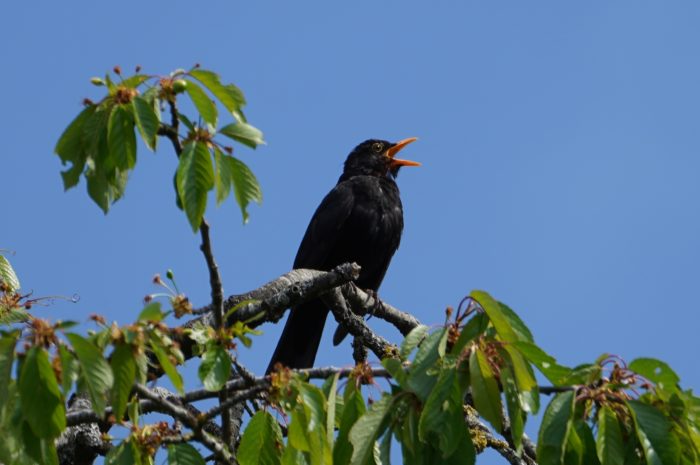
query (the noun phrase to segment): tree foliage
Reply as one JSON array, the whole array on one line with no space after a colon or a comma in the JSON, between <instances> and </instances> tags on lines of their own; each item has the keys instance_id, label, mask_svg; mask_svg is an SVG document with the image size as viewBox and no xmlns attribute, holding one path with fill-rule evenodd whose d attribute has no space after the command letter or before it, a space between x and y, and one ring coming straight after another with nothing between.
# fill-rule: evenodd
<instances>
[{"instance_id":1,"label":"tree foliage","mask_svg":"<svg viewBox=\"0 0 700 465\"><path fill-rule=\"evenodd\" d=\"M153 281L167 290L164 301L149 299L132 324L121 326L93 316L98 329L82 335L75 331L76 322L52 322L33 316L30 309L37 299L22 293L20 282L6 256L0 255L0 454L1 464L58 464L62 437L80 424L100 424L102 431L118 430L105 443L107 464L153 464L158 449L165 449L169 465L212 462L250 464L387 464L398 455L408 464L472 464L486 447L495 449L510 463L552 465L687 465L700 463L700 398L680 386L680 379L666 363L649 357L628 362L606 353L591 363L567 368L537 345L531 331L513 310L484 291L474 291L454 309L447 308L445 323L434 328L414 323L399 346L385 345L380 366L372 366L360 357L352 370L335 369L294 371L281 367L266 377L256 377L236 362L240 345L254 350L255 323L261 315L243 321L230 318L250 300L221 313L215 326L199 324L178 325L178 320L192 313L192 306L175 284L172 272ZM212 72L195 67L162 77L139 73L126 77L115 67L116 84L110 75L91 80L108 91L99 103L90 102L65 130L54 149L68 169L61 173L67 190L85 178L89 195L104 212L123 195L130 171L137 165L136 135L153 151L162 136L170 141L179 160L174 179L178 202L193 230L202 232L203 244L209 241L204 217L208 194L214 190L217 202L223 202L232 191L246 221L248 203L261 200L260 186L249 168L215 137L221 135L253 148L263 142L262 133L247 122L241 110L246 103L241 91ZM185 358L177 339L183 334L195 345L200 389L187 391L181 372ZM253 409L241 433L227 438L233 420L229 408L244 404ZM543 409L536 445L524 433L526 423ZM178 99L187 96L199 115L191 120L178 110ZM90 409L71 410L67 399L76 394L89 400ZM166 376L177 392L164 394L162 389L147 383ZM203 246L212 278L218 276L214 260ZM215 406L201 411L197 401L217 398ZM144 415L152 411L167 415L168 422ZM223 113L234 121L218 128ZM221 282L211 278L213 296ZM163 122L165 106L170 112L170 123Z\"/></svg>"}]
</instances>

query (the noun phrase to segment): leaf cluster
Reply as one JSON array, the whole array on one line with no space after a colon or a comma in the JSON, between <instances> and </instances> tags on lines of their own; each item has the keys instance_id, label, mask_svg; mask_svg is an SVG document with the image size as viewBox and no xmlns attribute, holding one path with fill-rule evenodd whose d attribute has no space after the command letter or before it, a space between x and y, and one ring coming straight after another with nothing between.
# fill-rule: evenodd
<instances>
[{"instance_id":1,"label":"leaf cluster","mask_svg":"<svg viewBox=\"0 0 700 465\"><path fill-rule=\"evenodd\" d=\"M92 78L93 84L106 88L106 95L98 102L86 100L84 109L67 127L56 144L55 151L63 163L72 165L61 173L66 191L77 185L82 175L86 180L88 194L106 214L112 204L124 195L129 174L137 164L137 133L150 150L155 151L160 137L167 137L173 144L179 160L175 176L178 206L184 210L192 228L196 231L201 223L206 206L208 193L215 190L217 204L222 203L232 192L241 210L244 222L248 220L247 208L250 202L261 202L262 194L256 177L243 161L233 155L233 147L217 142L216 136L220 135L252 148L264 143L262 132L248 122L243 112L246 102L242 92L233 84L223 84L216 73L196 67L187 71L177 70L167 76L136 74L124 78L120 69L116 67L117 83L109 73L103 78ZM178 99L186 94L197 112L197 118L189 118L178 110ZM234 122L219 127L219 103ZM162 113L167 105L171 115L171 124L164 123ZM187 131L180 135L180 122Z\"/></svg>"}]
</instances>

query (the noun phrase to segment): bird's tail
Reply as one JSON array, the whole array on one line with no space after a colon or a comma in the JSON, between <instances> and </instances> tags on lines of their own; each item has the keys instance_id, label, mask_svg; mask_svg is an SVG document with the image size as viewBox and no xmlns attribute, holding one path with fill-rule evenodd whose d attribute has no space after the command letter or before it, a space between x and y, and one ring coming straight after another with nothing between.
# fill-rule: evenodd
<instances>
[{"instance_id":1,"label":"bird's tail","mask_svg":"<svg viewBox=\"0 0 700 465\"><path fill-rule=\"evenodd\" d=\"M289 368L309 368L313 366L322 335L328 311L326 306L320 300L316 300L291 309L281 336L267 369L266 374L272 371L278 362Z\"/></svg>"}]
</instances>

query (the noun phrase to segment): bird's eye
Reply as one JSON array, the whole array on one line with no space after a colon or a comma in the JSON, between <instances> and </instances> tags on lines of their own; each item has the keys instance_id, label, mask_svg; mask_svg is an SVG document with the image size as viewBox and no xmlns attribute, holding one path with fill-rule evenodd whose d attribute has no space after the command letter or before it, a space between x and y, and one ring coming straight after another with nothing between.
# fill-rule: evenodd
<instances>
[{"instance_id":1,"label":"bird's eye","mask_svg":"<svg viewBox=\"0 0 700 465\"><path fill-rule=\"evenodd\" d=\"M381 153L384 147L384 144L380 142L375 142L372 146L372 150L376 153Z\"/></svg>"}]
</instances>

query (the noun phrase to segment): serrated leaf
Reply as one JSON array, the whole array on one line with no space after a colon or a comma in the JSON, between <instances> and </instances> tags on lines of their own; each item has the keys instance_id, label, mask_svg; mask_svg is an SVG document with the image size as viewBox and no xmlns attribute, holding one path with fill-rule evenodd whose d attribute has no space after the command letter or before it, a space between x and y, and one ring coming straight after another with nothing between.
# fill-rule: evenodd
<instances>
[{"instance_id":1,"label":"serrated leaf","mask_svg":"<svg viewBox=\"0 0 700 465\"><path fill-rule=\"evenodd\" d=\"M32 431L37 437L51 439L57 437L66 428L65 407L61 393L47 353L42 347L30 347L23 362L18 382L22 415L30 426Z\"/></svg>"},{"instance_id":2,"label":"serrated leaf","mask_svg":"<svg viewBox=\"0 0 700 465\"><path fill-rule=\"evenodd\" d=\"M248 218L248 213L247 208L250 202L255 202L259 204L262 202L262 193L257 179L248 166L241 161L233 157L225 157L230 166L229 168L233 185L234 194L241 211L243 218L243 222L247 224Z\"/></svg>"},{"instance_id":3,"label":"serrated leaf","mask_svg":"<svg viewBox=\"0 0 700 465\"><path fill-rule=\"evenodd\" d=\"M440 451L440 458L444 459L451 456L462 447L464 442L472 443L464 419L462 393L458 385L456 369L448 368L441 371L436 384L424 404L418 425L418 438L424 443L429 444ZM437 442L433 439L437 436Z\"/></svg>"},{"instance_id":4,"label":"serrated leaf","mask_svg":"<svg viewBox=\"0 0 700 465\"><path fill-rule=\"evenodd\" d=\"M227 156L216 146L214 147L215 161L215 180L216 200L218 206L229 196L233 183L233 175L231 171L232 166L227 160Z\"/></svg>"},{"instance_id":5,"label":"serrated leaf","mask_svg":"<svg viewBox=\"0 0 700 465\"><path fill-rule=\"evenodd\" d=\"M520 403L518 389L512 369L509 365L501 366L500 376L501 382L505 396L508 414L510 422L511 436L516 449L520 451L524 430L525 420Z\"/></svg>"},{"instance_id":6,"label":"serrated leaf","mask_svg":"<svg viewBox=\"0 0 700 465\"><path fill-rule=\"evenodd\" d=\"M555 358L549 355L533 343L519 341L511 344L526 358L535 365L544 376L555 385L560 385L561 381L567 378L572 372L571 368L565 367L558 364Z\"/></svg>"},{"instance_id":7,"label":"serrated leaf","mask_svg":"<svg viewBox=\"0 0 700 465\"><path fill-rule=\"evenodd\" d=\"M366 411L364 400L361 393L356 387L354 382L348 382L343 396L344 400L344 406L337 437L333 449L333 461L334 465L346 465L350 463L353 449L349 439L349 435L352 428L357 421Z\"/></svg>"},{"instance_id":8,"label":"serrated leaf","mask_svg":"<svg viewBox=\"0 0 700 465\"><path fill-rule=\"evenodd\" d=\"M629 400L627 403L635 421L636 433L645 455L648 465L674 465L678 463L679 457L679 442L677 437L672 431L671 425L668 419L658 410L654 407L637 400Z\"/></svg>"},{"instance_id":9,"label":"serrated leaf","mask_svg":"<svg viewBox=\"0 0 700 465\"><path fill-rule=\"evenodd\" d=\"M138 321L142 322L146 321L161 322L165 315L162 311L160 302L151 302L144 307L138 317Z\"/></svg>"},{"instance_id":10,"label":"serrated leaf","mask_svg":"<svg viewBox=\"0 0 700 465\"><path fill-rule=\"evenodd\" d=\"M591 428L586 422L580 419L578 419L573 422L572 430L576 431L578 437L582 445L581 456L581 461L582 465L601 465L598 459L596 451L596 445Z\"/></svg>"},{"instance_id":11,"label":"serrated leaf","mask_svg":"<svg viewBox=\"0 0 700 465\"><path fill-rule=\"evenodd\" d=\"M373 403L371 409L359 418L351 430L349 435L349 439L353 447L353 451L351 461L351 465L368 465L373 464L375 442L383 432L386 425L385 419L390 410L393 402L392 396L384 395L381 399Z\"/></svg>"},{"instance_id":12,"label":"serrated leaf","mask_svg":"<svg viewBox=\"0 0 700 465\"><path fill-rule=\"evenodd\" d=\"M164 346L160 336L151 331L149 340L151 349L156 356L161 367L179 393L184 393L184 386L182 377L169 357Z\"/></svg>"},{"instance_id":13,"label":"serrated leaf","mask_svg":"<svg viewBox=\"0 0 700 465\"><path fill-rule=\"evenodd\" d=\"M205 122L209 123L214 127L216 127L218 123L218 112L215 104L203 89L196 83L189 80L186 90L190 98Z\"/></svg>"},{"instance_id":14,"label":"serrated leaf","mask_svg":"<svg viewBox=\"0 0 700 465\"><path fill-rule=\"evenodd\" d=\"M70 391L74 383L78 377L79 365L73 354L68 350L64 344L60 344L58 347L58 352L61 364L61 374L62 376L61 385L64 395L67 395Z\"/></svg>"},{"instance_id":15,"label":"serrated leaf","mask_svg":"<svg viewBox=\"0 0 700 465\"><path fill-rule=\"evenodd\" d=\"M434 370L434 365L440 357L441 350L444 354L444 350L447 340L447 328L441 328L440 330L430 334L426 338L420 346L415 358L409 370L407 384L412 391L416 393L421 400L425 401L433 387L437 379L437 371Z\"/></svg>"},{"instance_id":16,"label":"serrated leaf","mask_svg":"<svg viewBox=\"0 0 700 465\"><path fill-rule=\"evenodd\" d=\"M168 465L205 465L206 462L197 449L188 443L184 443L180 444L172 444L168 446Z\"/></svg>"},{"instance_id":17,"label":"serrated leaf","mask_svg":"<svg viewBox=\"0 0 700 465\"><path fill-rule=\"evenodd\" d=\"M121 86L129 88L136 88L144 82L149 79L150 76L142 74L136 74L128 78L123 80L120 84Z\"/></svg>"},{"instance_id":18,"label":"serrated leaf","mask_svg":"<svg viewBox=\"0 0 700 465\"><path fill-rule=\"evenodd\" d=\"M529 342L534 344L534 339L532 333L522 320L512 309L502 302L498 302L500 308L510 325L510 326L517 335L520 340L523 341Z\"/></svg>"},{"instance_id":19,"label":"serrated leaf","mask_svg":"<svg viewBox=\"0 0 700 465\"><path fill-rule=\"evenodd\" d=\"M105 458L105 465L136 465L140 464L140 460L138 460L139 455L132 441L122 441L118 446L111 448Z\"/></svg>"},{"instance_id":20,"label":"serrated leaf","mask_svg":"<svg viewBox=\"0 0 700 465\"><path fill-rule=\"evenodd\" d=\"M239 112L241 107L245 105L245 100L241 91L235 85L223 85L220 80L220 77L215 73L211 71L200 69L196 69L189 72L189 74L201 83L234 115Z\"/></svg>"},{"instance_id":21,"label":"serrated leaf","mask_svg":"<svg viewBox=\"0 0 700 465\"><path fill-rule=\"evenodd\" d=\"M155 151L157 144L157 135L160 124L160 119L152 102L141 96L136 96L132 101L133 110L136 124L144 142L150 150Z\"/></svg>"},{"instance_id":22,"label":"serrated leaf","mask_svg":"<svg viewBox=\"0 0 700 465\"><path fill-rule=\"evenodd\" d=\"M513 373L517 384L521 406L524 411L535 414L539 409L539 393L534 373L531 367L525 360L519 351L509 344L505 344L504 348L510 362Z\"/></svg>"},{"instance_id":23,"label":"serrated leaf","mask_svg":"<svg viewBox=\"0 0 700 465\"><path fill-rule=\"evenodd\" d=\"M655 384L659 388L671 392L677 391L680 380L679 376L672 370L670 366L663 361L651 358L639 358L632 361L628 366L629 369L643 376Z\"/></svg>"},{"instance_id":24,"label":"serrated leaf","mask_svg":"<svg viewBox=\"0 0 700 465\"><path fill-rule=\"evenodd\" d=\"M8 394L9 383L11 379L12 368L14 363L14 354L17 341L19 336L19 332L14 332L0 336L0 407L7 404Z\"/></svg>"},{"instance_id":25,"label":"serrated leaf","mask_svg":"<svg viewBox=\"0 0 700 465\"><path fill-rule=\"evenodd\" d=\"M107 139L109 151L109 157L113 165L121 171L127 171L133 169L136 163L136 142L134 130L134 119L131 111L131 106L119 105L115 105L111 113L109 118Z\"/></svg>"},{"instance_id":26,"label":"serrated leaf","mask_svg":"<svg viewBox=\"0 0 700 465\"><path fill-rule=\"evenodd\" d=\"M117 421L121 421L125 413L130 393L136 378L136 364L132 347L125 344L118 344L112 354L110 363L113 374L114 380L111 396L112 411Z\"/></svg>"},{"instance_id":27,"label":"serrated leaf","mask_svg":"<svg viewBox=\"0 0 700 465\"><path fill-rule=\"evenodd\" d=\"M468 321L467 323L462 329L459 336L452 349L452 354L459 354L469 342L485 332L488 326L489 321L486 314L479 312Z\"/></svg>"},{"instance_id":28,"label":"serrated leaf","mask_svg":"<svg viewBox=\"0 0 700 465\"><path fill-rule=\"evenodd\" d=\"M282 433L278 423L269 412L263 411L258 411L250 420L242 436L240 444L237 453L238 462L242 465L277 465L281 463L282 439Z\"/></svg>"},{"instance_id":29,"label":"serrated leaf","mask_svg":"<svg viewBox=\"0 0 700 465\"><path fill-rule=\"evenodd\" d=\"M429 330L429 327L425 325L418 325L410 331L401 344L400 350L400 354L403 359L407 358L411 353L426 336Z\"/></svg>"},{"instance_id":30,"label":"serrated leaf","mask_svg":"<svg viewBox=\"0 0 700 465\"><path fill-rule=\"evenodd\" d=\"M571 428L574 405L574 391L568 391L566 392L557 394L546 408L539 431L537 447L537 454L538 464L543 465L562 465L567 437Z\"/></svg>"},{"instance_id":31,"label":"serrated leaf","mask_svg":"<svg viewBox=\"0 0 700 465\"><path fill-rule=\"evenodd\" d=\"M190 143L186 144L180 157L177 172L177 187L180 199L192 228L195 233L200 226L206 207L208 191L214 187L214 176L211 158L206 144L202 142Z\"/></svg>"},{"instance_id":32,"label":"serrated leaf","mask_svg":"<svg viewBox=\"0 0 700 465\"><path fill-rule=\"evenodd\" d=\"M482 417L491 423L498 433L502 431L501 403L499 387L485 354L478 349L471 352L469 363L470 378L474 403L477 410Z\"/></svg>"},{"instance_id":33,"label":"serrated leaf","mask_svg":"<svg viewBox=\"0 0 700 465\"><path fill-rule=\"evenodd\" d=\"M40 438L35 435L28 423L23 422L21 428L22 441L24 444L24 452L38 463L42 465L59 465L58 460L57 452L54 444L54 440L50 438ZM18 465L24 465L31 462L26 462L18 461ZM4 436L3 440L9 439Z\"/></svg>"},{"instance_id":34,"label":"serrated leaf","mask_svg":"<svg viewBox=\"0 0 700 465\"><path fill-rule=\"evenodd\" d=\"M203 384L205 389L212 391L217 391L221 390L230 377L231 369L231 360L227 351L221 345L214 345L204 352L198 373L199 377Z\"/></svg>"},{"instance_id":35,"label":"serrated leaf","mask_svg":"<svg viewBox=\"0 0 700 465\"><path fill-rule=\"evenodd\" d=\"M219 133L245 145L254 149L259 145L265 144L265 143L262 131L247 123L239 120L237 123L231 123L219 129Z\"/></svg>"},{"instance_id":36,"label":"serrated leaf","mask_svg":"<svg viewBox=\"0 0 700 465\"><path fill-rule=\"evenodd\" d=\"M0 255L0 283L4 283L9 292L17 292L20 288L20 283L16 274L13 268L8 260L4 256Z\"/></svg>"},{"instance_id":37,"label":"serrated leaf","mask_svg":"<svg viewBox=\"0 0 700 465\"><path fill-rule=\"evenodd\" d=\"M106 393L112 387L114 379L111 368L103 356L102 352L92 343L78 334L72 333L68 333L66 336L70 342L77 356L80 365L82 377L84 381L91 399L93 409L99 416L103 416L106 404Z\"/></svg>"},{"instance_id":38,"label":"serrated leaf","mask_svg":"<svg viewBox=\"0 0 700 465\"><path fill-rule=\"evenodd\" d=\"M513 328L512 323L499 303L484 291L475 290L470 293L470 296L479 303L486 313L501 339L507 342L514 342L521 339Z\"/></svg>"},{"instance_id":39,"label":"serrated leaf","mask_svg":"<svg viewBox=\"0 0 700 465\"><path fill-rule=\"evenodd\" d=\"M602 465L624 465L624 460L625 452L621 430L619 422L613 410L607 406L603 406L599 409L598 414L596 446L598 457Z\"/></svg>"},{"instance_id":40,"label":"serrated leaf","mask_svg":"<svg viewBox=\"0 0 700 465\"><path fill-rule=\"evenodd\" d=\"M339 373L337 373L332 377L332 381L328 391L326 407L327 414L326 417L326 426L327 440L329 444L333 444L335 435L334 433L335 429L336 420L335 416L336 412L337 385L339 377Z\"/></svg>"},{"instance_id":41,"label":"serrated leaf","mask_svg":"<svg viewBox=\"0 0 700 465\"><path fill-rule=\"evenodd\" d=\"M97 108L97 105L90 105L82 110L80 114L75 118L63 132L56 145L54 151L60 158L63 165L69 162L73 165L61 173L63 180L65 190L77 185L84 168L87 157L83 136L85 123L90 119Z\"/></svg>"}]
</instances>

